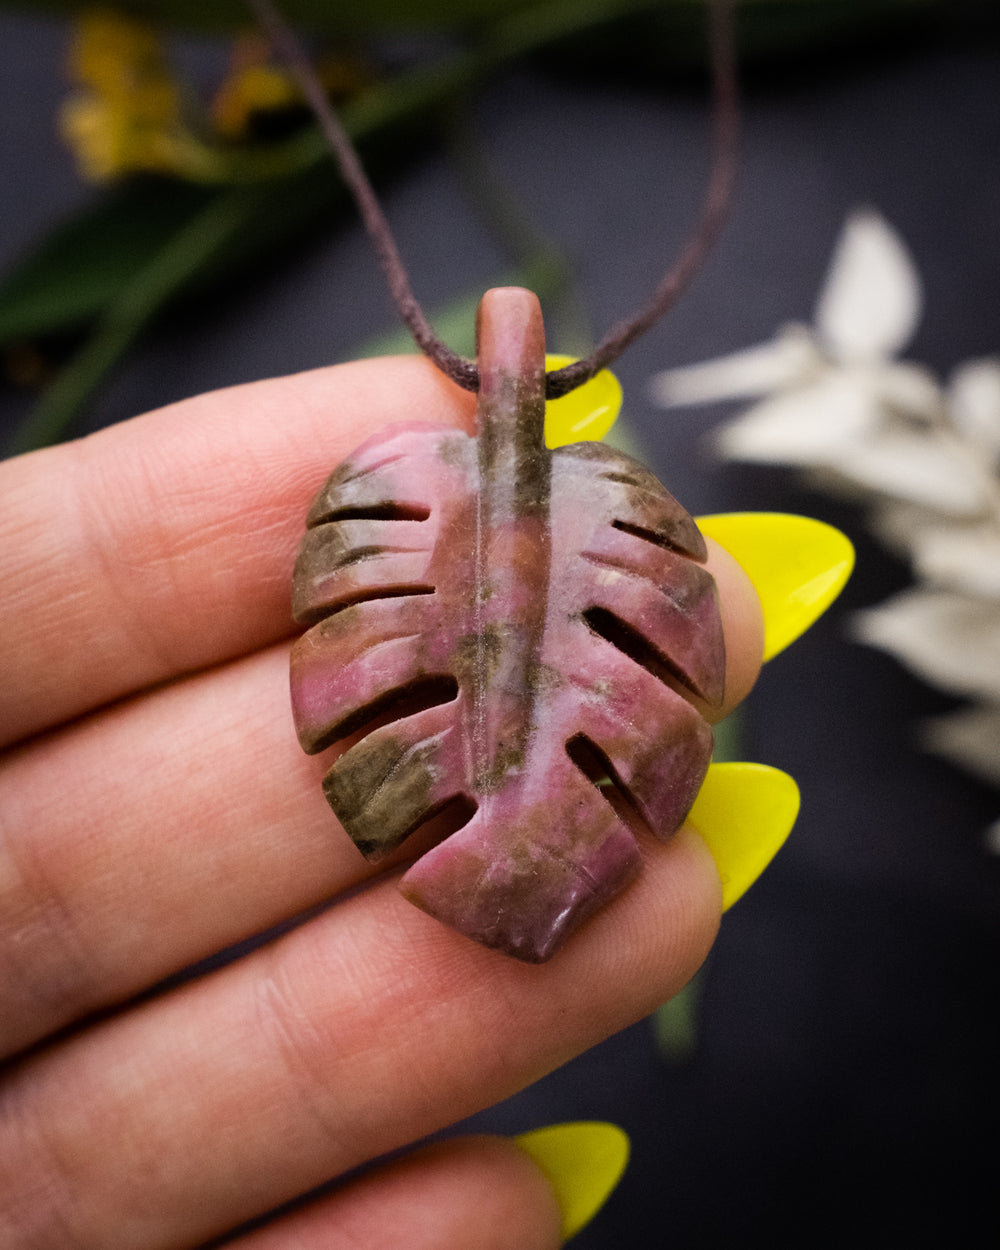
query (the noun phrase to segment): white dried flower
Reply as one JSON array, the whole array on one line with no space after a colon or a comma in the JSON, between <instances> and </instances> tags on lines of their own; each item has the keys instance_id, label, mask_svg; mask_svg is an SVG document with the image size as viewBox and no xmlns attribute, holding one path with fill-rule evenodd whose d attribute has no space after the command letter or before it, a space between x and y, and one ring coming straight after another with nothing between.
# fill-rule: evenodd
<instances>
[{"instance_id":1,"label":"white dried flower","mask_svg":"<svg viewBox=\"0 0 1000 1250\"><path fill-rule=\"evenodd\" d=\"M1000 707L983 705L969 707L954 713L927 721L923 728L924 740L928 748L959 763L988 782L1000 787ZM1000 821L996 826L1000 832Z\"/></svg>"},{"instance_id":2,"label":"white dried flower","mask_svg":"<svg viewBox=\"0 0 1000 1250\"><path fill-rule=\"evenodd\" d=\"M988 601L944 590L918 588L901 592L886 603L858 614L855 619L855 634L860 640L895 654L930 684L973 698L983 697L1000 705L1000 603L992 613Z\"/></svg>"},{"instance_id":3,"label":"white dried flower","mask_svg":"<svg viewBox=\"0 0 1000 1250\"><path fill-rule=\"evenodd\" d=\"M716 450L727 459L788 464L809 470L810 482L869 503L872 529L888 545L911 561L919 586L857 616L856 637L892 653L931 684L975 701L972 706L930 722L922 736L925 746L1000 786L1000 358L965 362L943 386L927 368L895 358L908 345L920 317L922 300L918 272L903 242L878 212L861 208L848 216L817 303L813 326L794 325L781 330L773 341L715 361L661 373L652 381L653 398L664 406L751 397L758 401L715 435ZM987 844L1000 853L1000 820L987 835Z\"/></svg>"}]
</instances>

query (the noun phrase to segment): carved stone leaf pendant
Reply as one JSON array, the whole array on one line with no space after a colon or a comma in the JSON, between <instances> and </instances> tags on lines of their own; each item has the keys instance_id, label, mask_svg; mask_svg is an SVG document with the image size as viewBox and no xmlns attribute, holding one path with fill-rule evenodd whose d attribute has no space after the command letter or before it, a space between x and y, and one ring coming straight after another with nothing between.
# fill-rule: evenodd
<instances>
[{"instance_id":1,"label":"carved stone leaf pendant","mask_svg":"<svg viewBox=\"0 0 1000 1250\"><path fill-rule=\"evenodd\" d=\"M469 937L532 963L547 960L572 930L624 887L640 868L639 836L646 830L665 840L682 822L703 780L712 750L712 730L688 698L718 704L723 697L724 645L714 581L703 567L705 544L692 519L646 468L598 442L548 450L544 444L544 332L537 297L517 287L487 292L478 315L478 437L426 424L397 425L366 442L333 473L312 506L294 577L294 617L310 628L294 647L291 665L292 708L302 747L311 754L351 737L322 783L330 805L358 848L372 860L383 857L446 807L466 822L412 864L400 884L409 900Z\"/></svg>"}]
</instances>

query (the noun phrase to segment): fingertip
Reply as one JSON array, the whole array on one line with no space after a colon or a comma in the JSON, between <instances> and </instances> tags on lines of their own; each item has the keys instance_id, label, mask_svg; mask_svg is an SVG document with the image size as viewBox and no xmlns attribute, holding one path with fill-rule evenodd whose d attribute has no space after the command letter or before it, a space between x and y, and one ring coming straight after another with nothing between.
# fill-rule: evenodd
<instances>
[{"instance_id":1,"label":"fingertip","mask_svg":"<svg viewBox=\"0 0 1000 1250\"><path fill-rule=\"evenodd\" d=\"M276 1220L232 1244L235 1250L320 1250L332 1246L363 1246L368 1250L441 1250L445 1247L474 1247L478 1250L557 1250L562 1243L560 1202L550 1178L525 1149L509 1138L482 1135L456 1137L422 1146L403 1157L377 1167L335 1189L333 1193Z\"/></svg>"},{"instance_id":2,"label":"fingertip","mask_svg":"<svg viewBox=\"0 0 1000 1250\"><path fill-rule=\"evenodd\" d=\"M713 710L710 718L715 721L723 718L745 699L754 685L761 669L765 646L765 622L760 599L750 578L739 562L719 543L706 533L709 555L707 565L716 582L726 650L725 698L721 708Z\"/></svg>"}]
</instances>

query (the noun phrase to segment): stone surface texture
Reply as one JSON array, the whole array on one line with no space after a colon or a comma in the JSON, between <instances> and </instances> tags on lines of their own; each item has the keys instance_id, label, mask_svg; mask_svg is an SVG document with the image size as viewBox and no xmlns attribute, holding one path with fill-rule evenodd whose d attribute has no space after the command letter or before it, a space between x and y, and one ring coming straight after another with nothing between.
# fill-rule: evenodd
<instances>
[{"instance_id":1,"label":"stone surface texture","mask_svg":"<svg viewBox=\"0 0 1000 1250\"><path fill-rule=\"evenodd\" d=\"M517 287L488 291L478 311L480 389L477 437L425 424L398 425L366 442L333 473L313 504L294 577L294 616L311 627L292 649L292 707L302 747L314 753L350 739L327 773L323 787L333 810L361 851L373 861L391 852L435 814L448 810L466 822L415 861L402 879L402 891L418 906L471 938L530 962L547 960L575 927L621 890L638 871L643 831L666 839L681 825L711 758L712 731L689 697L717 705L723 696L724 648L714 580L702 567L706 547L693 521L646 468L600 443L581 443L549 452L544 445L544 333L538 299Z\"/></svg>"}]
</instances>

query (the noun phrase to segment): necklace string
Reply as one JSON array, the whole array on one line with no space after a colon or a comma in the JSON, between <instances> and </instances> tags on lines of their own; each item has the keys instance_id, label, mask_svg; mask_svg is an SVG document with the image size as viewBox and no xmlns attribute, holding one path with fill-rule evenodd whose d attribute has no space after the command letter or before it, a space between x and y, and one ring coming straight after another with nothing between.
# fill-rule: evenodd
<instances>
[{"instance_id":1,"label":"necklace string","mask_svg":"<svg viewBox=\"0 0 1000 1250\"><path fill-rule=\"evenodd\" d=\"M739 112L732 0L708 0L708 43L711 68L713 109L711 170L699 214L676 260L663 276L648 301L630 317L616 324L586 358L546 374L546 399L562 397L608 366L671 309L701 266L719 234L727 214L735 178ZM469 391L479 391L477 363L454 352L436 336L411 288L409 279L386 217L353 145L300 43L271 0L247 0L250 7L274 47L293 73L329 144L374 247L398 311L419 348L453 381Z\"/></svg>"}]
</instances>

